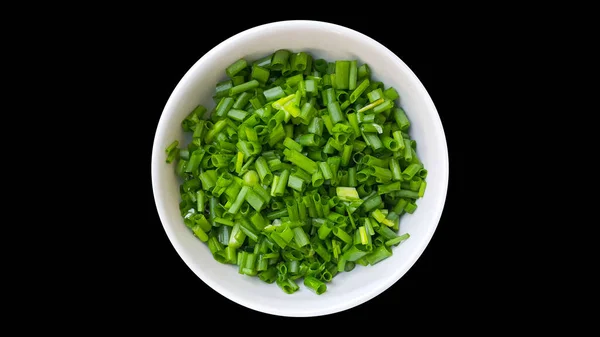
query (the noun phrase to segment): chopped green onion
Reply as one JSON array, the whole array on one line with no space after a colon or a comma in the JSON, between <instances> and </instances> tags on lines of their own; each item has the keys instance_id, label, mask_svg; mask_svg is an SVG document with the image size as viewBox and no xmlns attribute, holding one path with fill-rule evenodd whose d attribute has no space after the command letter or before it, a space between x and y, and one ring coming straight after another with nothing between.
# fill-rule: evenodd
<instances>
[{"instance_id":1,"label":"chopped green onion","mask_svg":"<svg viewBox=\"0 0 600 337\"><path fill-rule=\"evenodd\" d=\"M206 243L216 262L236 265L240 274L258 278L267 283L275 283L289 295L299 290L298 279L303 279L303 285L317 294L323 294L338 273L351 271L358 265L368 268L392 256L392 249L410 237L409 233L397 234L401 217L416 212L418 200L424 197L428 172L417 152L417 142L409 136L410 122L404 109L399 106L400 95L398 90L372 78L370 67L355 60L336 60L314 59L309 52L280 49L253 60L240 57L225 69L228 79L215 84L213 100L216 105L209 116L204 105L198 105L181 120L181 128L189 135L190 143L183 146L176 139L165 148L166 163L174 163L175 173L181 181L179 210L185 225L194 237Z\"/></svg>"}]
</instances>

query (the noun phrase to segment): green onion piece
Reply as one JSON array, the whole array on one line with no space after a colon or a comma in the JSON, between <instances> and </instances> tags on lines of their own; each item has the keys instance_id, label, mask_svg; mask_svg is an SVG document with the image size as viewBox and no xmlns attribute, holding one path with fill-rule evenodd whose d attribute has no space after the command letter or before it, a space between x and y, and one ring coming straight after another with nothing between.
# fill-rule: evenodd
<instances>
[{"instance_id":1,"label":"green onion piece","mask_svg":"<svg viewBox=\"0 0 600 337\"><path fill-rule=\"evenodd\" d=\"M279 176L276 176L278 182L274 182L272 186L274 186L274 192L272 192L273 197L274 196L283 196L288 183L288 179L290 175L290 171L286 169L284 170L283 170Z\"/></svg>"},{"instance_id":2,"label":"green onion piece","mask_svg":"<svg viewBox=\"0 0 600 337\"><path fill-rule=\"evenodd\" d=\"M271 64L272 54L270 54L258 59L252 63L255 65L269 69Z\"/></svg>"},{"instance_id":3,"label":"green onion piece","mask_svg":"<svg viewBox=\"0 0 600 337\"><path fill-rule=\"evenodd\" d=\"M277 285L287 294L292 294L298 290L299 286L293 281L288 278L280 279L278 278L276 281Z\"/></svg>"},{"instance_id":4,"label":"green onion piece","mask_svg":"<svg viewBox=\"0 0 600 337\"><path fill-rule=\"evenodd\" d=\"M401 189L401 185L400 181L396 181L388 184L384 184L378 185L378 194L385 194L390 193L394 191L398 191Z\"/></svg>"},{"instance_id":5,"label":"green onion piece","mask_svg":"<svg viewBox=\"0 0 600 337\"><path fill-rule=\"evenodd\" d=\"M233 227L230 234L229 246L236 248L238 248L242 246L246 238L246 234L244 233L240 227L240 223L236 222Z\"/></svg>"},{"instance_id":6,"label":"green onion piece","mask_svg":"<svg viewBox=\"0 0 600 337\"><path fill-rule=\"evenodd\" d=\"M264 84L268 81L270 74L270 70L256 64L252 66L251 78L258 81L259 83Z\"/></svg>"},{"instance_id":7,"label":"green onion piece","mask_svg":"<svg viewBox=\"0 0 600 337\"><path fill-rule=\"evenodd\" d=\"M350 124L355 135L356 136L360 135L360 131L359 124L356 113L349 113L351 114L347 114L347 116L349 123Z\"/></svg>"},{"instance_id":8,"label":"green onion piece","mask_svg":"<svg viewBox=\"0 0 600 337\"><path fill-rule=\"evenodd\" d=\"M223 250L223 245L218 241L217 237L209 237L207 244L208 244L209 249L213 255L213 256L218 252L222 250Z\"/></svg>"},{"instance_id":9,"label":"green onion piece","mask_svg":"<svg viewBox=\"0 0 600 337\"><path fill-rule=\"evenodd\" d=\"M366 94L369 100L371 103L380 99L380 98L384 98L383 91L380 88L373 90Z\"/></svg>"},{"instance_id":10,"label":"green onion piece","mask_svg":"<svg viewBox=\"0 0 600 337\"><path fill-rule=\"evenodd\" d=\"M377 208L383 204L383 200L382 200L380 195L376 194L373 194L373 195L369 197L365 200L364 201L362 205L362 209L366 212L368 212L372 210Z\"/></svg>"},{"instance_id":11,"label":"green onion piece","mask_svg":"<svg viewBox=\"0 0 600 337\"><path fill-rule=\"evenodd\" d=\"M264 157L261 156L256 159L255 163L256 171L257 171L260 178L262 184L265 185L270 185L272 181L273 177L273 176Z\"/></svg>"},{"instance_id":12,"label":"green onion piece","mask_svg":"<svg viewBox=\"0 0 600 337\"><path fill-rule=\"evenodd\" d=\"M411 162L412 160L412 150L410 142L410 140L406 138L404 138L405 147L403 156L405 161L407 162Z\"/></svg>"},{"instance_id":13,"label":"green onion piece","mask_svg":"<svg viewBox=\"0 0 600 337\"><path fill-rule=\"evenodd\" d=\"M340 106L338 102L334 100L335 101L332 101L327 104L327 108L329 112L329 115L331 119L331 121L334 125L345 120L344 115L341 110Z\"/></svg>"},{"instance_id":14,"label":"green onion piece","mask_svg":"<svg viewBox=\"0 0 600 337\"><path fill-rule=\"evenodd\" d=\"M365 63L360 66L357 71L359 80L365 78L370 78L370 76L371 72L369 67L368 64Z\"/></svg>"},{"instance_id":15,"label":"green onion piece","mask_svg":"<svg viewBox=\"0 0 600 337\"><path fill-rule=\"evenodd\" d=\"M385 215L382 213L380 209L375 209L372 213L371 211L371 215L378 223L383 224L389 227L393 227L395 225L394 224L391 220L387 219Z\"/></svg>"},{"instance_id":16,"label":"green onion piece","mask_svg":"<svg viewBox=\"0 0 600 337\"><path fill-rule=\"evenodd\" d=\"M420 199L422 196L423 198L426 187L427 184L425 180L422 180L420 186L419 185L418 195Z\"/></svg>"},{"instance_id":17,"label":"green onion piece","mask_svg":"<svg viewBox=\"0 0 600 337\"><path fill-rule=\"evenodd\" d=\"M303 180L307 183L312 181L312 176L305 171L301 169L298 167L293 167L291 176L295 176Z\"/></svg>"},{"instance_id":18,"label":"green onion piece","mask_svg":"<svg viewBox=\"0 0 600 337\"><path fill-rule=\"evenodd\" d=\"M335 61L336 89L348 89L349 87L350 64L350 61Z\"/></svg>"},{"instance_id":19,"label":"green onion piece","mask_svg":"<svg viewBox=\"0 0 600 337\"><path fill-rule=\"evenodd\" d=\"M313 240L313 242L311 242L311 248L324 260L328 262L331 260L331 254L323 244L322 241L318 240Z\"/></svg>"},{"instance_id":20,"label":"green onion piece","mask_svg":"<svg viewBox=\"0 0 600 337\"><path fill-rule=\"evenodd\" d=\"M419 198L418 192L413 191L404 189L401 190L396 192L396 196L400 198L417 199Z\"/></svg>"},{"instance_id":21,"label":"green onion piece","mask_svg":"<svg viewBox=\"0 0 600 337\"><path fill-rule=\"evenodd\" d=\"M232 107L234 109L242 110L248 105L249 101L252 97L252 94L251 94L247 92L241 92L243 93L239 94Z\"/></svg>"},{"instance_id":22,"label":"green onion piece","mask_svg":"<svg viewBox=\"0 0 600 337\"><path fill-rule=\"evenodd\" d=\"M245 68L247 67L247 61L243 58L236 61L226 68L226 73L230 78L234 76Z\"/></svg>"},{"instance_id":23,"label":"green onion piece","mask_svg":"<svg viewBox=\"0 0 600 337\"><path fill-rule=\"evenodd\" d=\"M417 207L416 203L415 203L412 201L408 201L407 205L405 207L405 211L410 214L414 213L416 211Z\"/></svg>"},{"instance_id":24,"label":"green onion piece","mask_svg":"<svg viewBox=\"0 0 600 337\"><path fill-rule=\"evenodd\" d=\"M249 81L233 87L229 89L229 96L231 96L239 94L245 91L253 89L258 87L260 83L256 80L251 80Z\"/></svg>"},{"instance_id":25,"label":"green onion piece","mask_svg":"<svg viewBox=\"0 0 600 337\"><path fill-rule=\"evenodd\" d=\"M316 163L299 152L295 150L285 149L283 152L287 159L291 162L297 166L301 168L310 174L313 174L317 171L318 167Z\"/></svg>"},{"instance_id":26,"label":"green onion piece","mask_svg":"<svg viewBox=\"0 0 600 337\"><path fill-rule=\"evenodd\" d=\"M243 202L245 201L246 195L250 189L248 186L243 186L240 190L240 191L235 200L232 204L230 208L228 209L228 213L235 214L237 213L242 205Z\"/></svg>"},{"instance_id":27,"label":"green onion piece","mask_svg":"<svg viewBox=\"0 0 600 337\"><path fill-rule=\"evenodd\" d=\"M347 183L349 187L355 187L357 186L356 171L356 167L349 167L347 173L348 171L348 183Z\"/></svg>"},{"instance_id":28,"label":"green onion piece","mask_svg":"<svg viewBox=\"0 0 600 337\"><path fill-rule=\"evenodd\" d=\"M258 237L259 233L246 218L240 218L237 223L238 223L240 227L240 230L250 239L254 241L258 241Z\"/></svg>"},{"instance_id":29,"label":"green onion piece","mask_svg":"<svg viewBox=\"0 0 600 337\"><path fill-rule=\"evenodd\" d=\"M276 100L285 97L286 95L282 88L279 86L275 86L275 87L268 89L263 92L263 94L267 102L275 101Z\"/></svg>"},{"instance_id":30,"label":"green onion piece","mask_svg":"<svg viewBox=\"0 0 600 337\"><path fill-rule=\"evenodd\" d=\"M310 134L306 134L296 137L296 141L300 146L301 144L300 148L302 148L302 146L315 147L319 146L321 141L321 137L319 135L312 133L308 133ZM299 150L290 148L291 150L295 150L299 152L302 150Z\"/></svg>"},{"instance_id":31,"label":"green onion piece","mask_svg":"<svg viewBox=\"0 0 600 337\"><path fill-rule=\"evenodd\" d=\"M398 214L402 214L408 202L405 198L399 198L398 202L396 204L392 209L392 211Z\"/></svg>"},{"instance_id":32,"label":"green onion piece","mask_svg":"<svg viewBox=\"0 0 600 337\"><path fill-rule=\"evenodd\" d=\"M409 164L402 172L402 179L405 181L411 180L419 171L422 167L422 165L416 164Z\"/></svg>"},{"instance_id":33,"label":"green onion piece","mask_svg":"<svg viewBox=\"0 0 600 337\"><path fill-rule=\"evenodd\" d=\"M388 239L390 240L385 241L385 246L392 246L397 245L403 241L404 241L410 237L409 233L405 233L405 234L398 236L394 238Z\"/></svg>"},{"instance_id":34,"label":"green onion piece","mask_svg":"<svg viewBox=\"0 0 600 337\"><path fill-rule=\"evenodd\" d=\"M289 58L291 53L287 50L283 49L279 50L277 50L272 56L270 68L275 71L281 71L288 63Z\"/></svg>"},{"instance_id":35,"label":"green onion piece","mask_svg":"<svg viewBox=\"0 0 600 337\"><path fill-rule=\"evenodd\" d=\"M362 132L363 137L366 143L375 151L377 151L383 148L383 144L376 133L368 133Z\"/></svg>"},{"instance_id":36,"label":"green onion piece","mask_svg":"<svg viewBox=\"0 0 600 337\"><path fill-rule=\"evenodd\" d=\"M321 73L326 73L326 72L328 68L328 63L326 60L322 59L318 59L313 62L315 69Z\"/></svg>"},{"instance_id":37,"label":"green onion piece","mask_svg":"<svg viewBox=\"0 0 600 337\"><path fill-rule=\"evenodd\" d=\"M295 241L299 247L303 247L308 244L309 244L309 238L307 234L304 231L302 227L295 227L294 229L293 227L294 239Z\"/></svg>"},{"instance_id":38,"label":"green onion piece","mask_svg":"<svg viewBox=\"0 0 600 337\"><path fill-rule=\"evenodd\" d=\"M414 176L410 181L409 184L409 188L411 191L418 192L420 188L422 179L418 176Z\"/></svg>"},{"instance_id":39,"label":"green onion piece","mask_svg":"<svg viewBox=\"0 0 600 337\"><path fill-rule=\"evenodd\" d=\"M368 78L367 78L363 80L362 81L350 95L349 99L351 103L354 103L370 85L370 82Z\"/></svg>"},{"instance_id":40,"label":"green onion piece","mask_svg":"<svg viewBox=\"0 0 600 337\"><path fill-rule=\"evenodd\" d=\"M288 216L290 221L295 222L299 220L298 208L296 202L294 198L289 197L285 199L286 207L288 211Z\"/></svg>"},{"instance_id":41,"label":"green onion piece","mask_svg":"<svg viewBox=\"0 0 600 337\"><path fill-rule=\"evenodd\" d=\"M320 295L326 292L327 288L326 284L312 276L307 276L304 278L304 282L303 282L305 286L313 291L318 295Z\"/></svg>"},{"instance_id":42,"label":"green onion piece","mask_svg":"<svg viewBox=\"0 0 600 337\"><path fill-rule=\"evenodd\" d=\"M365 112L375 108L376 107L381 104L384 103L384 99L382 98L379 99L371 103L364 106L357 110L358 113Z\"/></svg>"},{"instance_id":43,"label":"green onion piece","mask_svg":"<svg viewBox=\"0 0 600 337\"><path fill-rule=\"evenodd\" d=\"M284 126L280 123L278 123L272 130L270 134L269 135L268 144L271 146L276 146L274 145L280 142L283 141L286 136Z\"/></svg>"},{"instance_id":44,"label":"green onion piece","mask_svg":"<svg viewBox=\"0 0 600 337\"><path fill-rule=\"evenodd\" d=\"M407 131L410 126L410 123L407 117L405 112L402 108L398 107L397 107L393 109L393 115L396 122L401 131Z\"/></svg>"},{"instance_id":45,"label":"green onion piece","mask_svg":"<svg viewBox=\"0 0 600 337\"><path fill-rule=\"evenodd\" d=\"M292 175L291 175L288 180L288 182L287 186L299 192L302 192L304 189L305 181L300 178L296 176Z\"/></svg>"},{"instance_id":46,"label":"green onion piece","mask_svg":"<svg viewBox=\"0 0 600 337\"><path fill-rule=\"evenodd\" d=\"M392 179L395 181L403 181L401 168L399 163L398 160L394 159L395 158L390 158L389 161L389 168L392 174Z\"/></svg>"},{"instance_id":47,"label":"green onion piece","mask_svg":"<svg viewBox=\"0 0 600 337\"><path fill-rule=\"evenodd\" d=\"M392 133L393 138L398 144L398 151L404 150L405 149L405 145L404 140L402 135L402 131L397 130Z\"/></svg>"},{"instance_id":48,"label":"green onion piece","mask_svg":"<svg viewBox=\"0 0 600 337\"><path fill-rule=\"evenodd\" d=\"M328 180L332 179L333 175L331 168L327 162L318 162L318 164L319 168L323 175L324 180Z\"/></svg>"},{"instance_id":49,"label":"green onion piece","mask_svg":"<svg viewBox=\"0 0 600 337\"><path fill-rule=\"evenodd\" d=\"M191 228L195 236L199 238L202 242L207 242L208 240L208 236L202 228L198 225L195 226Z\"/></svg>"},{"instance_id":50,"label":"green onion piece","mask_svg":"<svg viewBox=\"0 0 600 337\"><path fill-rule=\"evenodd\" d=\"M352 187L336 187L336 194L340 201L346 201L353 202L351 201L361 200L357 191L356 188Z\"/></svg>"},{"instance_id":51,"label":"green onion piece","mask_svg":"<svg viewBox=\"0 0 600 337\"><path fill-rule=\"evenodd\" d=\"M181 155L182 151L178 148L173 148L175 149L172 149L168 152L166 160L166 163L171 163L177 159L180 158L183 160L185 160L185 158L182 158Z\"/></svg>"},{"instance_id":52,"label":"green onion piece","mask_svg":"<svg viewBox=\"0 0 600 337\"><path fill-rule=\"evenodd\" d=\"M352 156L353 145L344 145L343 148L341 159L341 165L345 167L346 167L350 164L350 160Z\"/></svg>"},{"instance_id":53,"label":"green onion piece","mask_svg":"<svg viewBox=\"0 0 600 337\"><path fill-rule=\"evenodd\" d=\"M323 91L322 92L322 97L323 105L327 106L328 104L336 101L335 91L333 88L329 88Z\"/></svg>"},{"instance_id":54,"label":"green onion piece","mask_svg":"<svg viewBox=\"0 0 600 337\"><path fill-rule=\"evenodd\" d=\"M312 185L313 187L317 187L321 186L324 182L324 178L322 173L321 170L319 170L313 174L311 178Z\"/></svg>"},{"instance_id":55,"label":"green onion piece","mask_svg":"<svg viewBox=\"0 0 600 337\"><path fill-rule=\"evenodd\" d=\"M380 138L384 146L389 150L394 152L400 150L400 146L398 142L392 138L387 136L384 136Z\"/></svg>"},{"instance_id":56,"label":"green onion piece","mask_svg":"<svg viewBox=\"0 0 600 337\"><path fill-rule=\"evenodd\" d=\"M335 225L332 229L333 234L340 239L346 243L351 243L353 240L351 236L347 233L338 227L336 226Z\"/></svg>"},{"instance_id":57,"label":"green onion piece","mask_svg":"<svg viewBox=\"0 0 600 337\"><path fill-rule=\"evenodd\" d=\"M263 207L265 204L265 200L262 199L253 189L249 189L246 194L245 199L256 211L261 211Z\"/></svg>"},{"instance_id":58,"label":"green onion piece","mask_svg":"<svg viewBox=\"0 0 600 337\"><path fill-rule=\"evenodd\" d=\"M394 108L394 102L390 100L384 99L383 103L380 104L376 106L372 109L373 114L380 114L391 109L393 106Z\"/></svg>"},{"instance_id":59,"label":"green onion piece","mask_svg":"<svg viewBox=\"0 0 600 337\"><path fill-rule=\"evenodd\" d=\"M278 274L277 268L273 267L269 267L266 271L259 273L258 276L262 281L270 284L274 283L277 279L277 272Z\"/></svg>"},{"instance_id":60,"label":"green onion piece","mask_svg":"<svg viewBox=\"0 0 600 337\"><path fill-rule=\"evenodd\" d=\"M231 77L232 82L233 86L236 86L241 84L244 83L244 76L240 75L236 76Z\"/></svg>"},{"instance_id":61,"label":"green onion piece","mask_svg":"<svg viewBox=\"0 0 600 337\"><path fill-rule=\"evenodd\" d=\"M378 247L373 251L373 252L365 256L365 258L370 265L374 265L391 256L392 256L392 252L388 245L382 245Z\"/></svg>"},{"instance_id":62,"label":"green onion piece","mask_svg":"<svg viewBox=\"0 0 600 337\"><path fill-rule=\"evenodd\" d=\"M220 98L225 97L229 95L229 91L233 86L233 82L230 80L226 80L216 84L215 91L215 98Z\"/></svg>"},{"instance_id":63,"label":"green onion piece","mask_svg":"<svg viewBox=\"0 0 600 337\"><path fill-rule=\"evenodd\" d=\"M283 145L287 148L291 150L295 150L299 152L301 152L303 148L303 146L292 139L288 137L287 136L284 140Z\"/></svg>"},{"instance_id":64,"label":"green onion piece","mask_svg":"<svg viewBox=\"0 0 600 337\"><path fill-rule=\"evenodd\" d=\"M401 98L400 97L398 93L394 87L388 87L383 93L386 98L393 101L399 98Z\"/></svg>"},{"instance_id":65,"label":"green onion piece","mask_svg":"<svg viewBox=\"0 0 600 337\"><path fill-rule=\"evenodd\" d=\"M227 125L227 119L224 119L217 121L213 126L207 133L204 140L206 144L208 144L212 143L213 138L224 129Z\"/></svg>"},{"instance_id":66,"label":"green onion piece","mask_svg":"<svg viewBox=\"0 0 600 337\"><path fill-rule=\"evenodd\" d=\"M347 251L346 250L342 256L343 259L349 262L354 262L368 254L370 252L359 249L356 245L352 245Z\"/></svg>"},{"instance_id":67,"label":"green onion piece","mask_svg":"<svg viewBox=\"0 0 600 337\"><path fill-rule=\"evenodd\" d=\"M348 88L349 90L353 90L357 87L358 73L357 61L353 60L351 61L350 62L349 71Z\"/></svg>"},{"instance_id":68,"label":"green onion piece","mask_svg":"<svg viewBox=\"0 0 600 337\"><path fill-rule=\"evenodd\" d=\"M330 222L329 221L325 221L319 228L317 232L318 232L318 235L319 239L324 240L327 238L332 231L333 229L333 224Z\"/></svg>"}]
</instances>

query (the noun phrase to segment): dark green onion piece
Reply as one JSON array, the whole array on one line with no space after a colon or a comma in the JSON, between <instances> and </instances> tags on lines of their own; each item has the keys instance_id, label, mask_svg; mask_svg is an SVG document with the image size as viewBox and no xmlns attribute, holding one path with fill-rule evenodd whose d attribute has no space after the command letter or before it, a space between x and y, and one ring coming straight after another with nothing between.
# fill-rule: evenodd
<instances>
[{"instance_id":1,"label":"dark green onion piece","mask_svg":"<svg viewBox=\"0 0 600 337\"><path fill-rule=\"evenodd\" d=\"M243 58L238 60L226 68L226 73L230 78L234 76L245 68L247 67L247 61Z\"/></svg>"},{"instance_id":2,"label":"dark green onion piece","mask_svg":"<svg viewBox=\"0 0 600 337\"><path fill-rule=\"evenodd\" d=\"M277 71L281 71L288 64L288 60L290 56L290 51L282 49L281 50L277 50L273 55L271 61L271 70Z\"/></svg>"},{"instance_id":3,"label":"dark green onion piece","mask_svg":"<svg viewBox=\"0 0 600 337\"><path fill-rule=\"evenodd\" d=\"M374 265L387 258L391 256L392 256L392 252L388 245L382 245L378 247L374 250L374 251L365 257L367 261L370 265Z\"/></svg>"},{"instance_id":4,"label":"dark green onion piece","mask_svg":"<svg viewBox=\"0 0 600 337\"><path fill-rule=\"evenodd\" d=\"M229 89L229 95L231 96L236 95L245 91L253 89L258 87L260 83L256 80L251 80L249 81L244 83L233 87Z\"/></svg>"},{"instance_id":5,"label":"dark green onion piece","mask_svg":"<svg viewBox=\"0 0 600 337\"><path fill-rule=\"evenodd\" d=\"M267 69L258 65L253 65L252 67L251 78L257 80L259 83L264 84L268 81L270 74L270 73L269 69Z\"/></svg>"},{"instance_id":6,"label":"dark green onion piece","mask_svg":"<svg viewBox=\"0 0 600 337\"><path fill-rule=\"evenodd\" d=\"M290 63L292 69L296 71L304 71L306 68L308 60L308 54L304 52L300 52L292 55L295 55Z\"/></svg>"}]
</instances>

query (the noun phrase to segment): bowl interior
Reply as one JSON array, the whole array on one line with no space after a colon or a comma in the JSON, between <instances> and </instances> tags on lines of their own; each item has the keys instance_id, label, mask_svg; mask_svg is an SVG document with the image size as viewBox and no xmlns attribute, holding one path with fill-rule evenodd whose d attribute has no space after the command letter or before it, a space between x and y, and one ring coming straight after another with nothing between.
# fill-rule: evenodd
<instances>
[{"instance_id":1,"label":"bowl interior","mask_svg":"<svg viewBox=\"0 0 600 337\"><path fill-rule=\"evenodd\" d=\"M285 316L314 316L338 312L355 306L379 294L399 279L414 264L429 242L437 226L445 201L448 179L448 162L446 142L441 122L431 98L413 72L394 54L377 42L355 31L336 25L310 21L288 21L263 25L235 35L209 51L188 71L174 90L165 107L157 127L152 158L152 180L157 208L166 233L183 260L205 283L226 297L244 306L267 313ZM367 63L371 69L373 78L397 89L401 97L400 104L405 110L411 122L410 136L417 141L417 153L428 170L426 195L417 201L418 209L414 214L402 215L400 233L410 232L411 237L393 250L393 256L374 266L364 267L358 265L352 272L338 274L328 286L328 291L319 297L300 284L300 290L292 295L285 294L274 284L267 284L254 277L239 275L236 266L221 264L214 260L206 244L196 239L184 224L179 213L179 181L174 172L174 165L165 163L164 149L176 138L181 144L186 141L179 122L200 103L210 110L214 107L212 97L216 83L225 79L225 67L242 57L250 61L271 53L278 49L309 52L316 58L323 58L329 61L344 59Z\"/></svg>"}]
</instances>

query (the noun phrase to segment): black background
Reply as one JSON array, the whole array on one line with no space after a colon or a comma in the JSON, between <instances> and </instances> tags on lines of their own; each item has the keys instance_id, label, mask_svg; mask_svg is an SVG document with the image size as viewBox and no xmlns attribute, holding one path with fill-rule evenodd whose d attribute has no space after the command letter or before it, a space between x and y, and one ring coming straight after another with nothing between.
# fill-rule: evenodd
<instances>
[{"instance_id":1,"label":"black background","mask_svg":"<svg viewBox=\"0 0 600 337\"><path fill-rule=\"evenodd\" d=\"M108 120L117 120L108 133L114 133L114 142L123 146L112 149L128 164L104 164L129 191L116 194L112 208L127 216L117 223L119 229L103 230L110 238L102 243L103 251L98 253L104 272L95 276L103 280L96 294L97 304L108 302L112 309L106 313L108 322L120 322L147 327L158 322L165 324L197 326L219 322L216 326L224 331L240 326L264 327L273 322L283 322L289 326L300 324L299 319L268 315L245 308L225 298L202 282L182 261L167 238L156 210L150 176L150 160L155 129L165 104L180 79L203 54L232 35L260 24L276 21L245 18L217 25L201 21L177 22L142 21L110 35L95 34L102 46L92 50L102 55L98 73L110 83L103 92L122 104L103 112ZM482 78L494 72L493 65L488 59L492 49L480 47L480 37L487 33L458 29L451 24L432 26L423 21L422 26L404 25L402 20L387 19L368 24L356 19L335 19L324 16L293 18L320 20L342 25L366 34L386 46L408 65L427 89L438 111L446 134L450 161L450 180L445 207L437 229L429 245L413 267L395 285L366 303L339 313L309 319L331 327L350 326L357 320L376 326L401 326L405 324L433 330L427 321L443 319L447 327L468 328L475 317L479 320L493 317L490 311L497 300L497 287L492 285L492 277L484 272L491 263L480 249L485 243L485 224L478 222L476 202L470 192L477 183L476 175L482 168L473 169L472 147L474 134L473 123L483 127L487 122L478 106L486 85ZM311 333L325 333L328 329Z\"/></svg>"}]
</instances>

